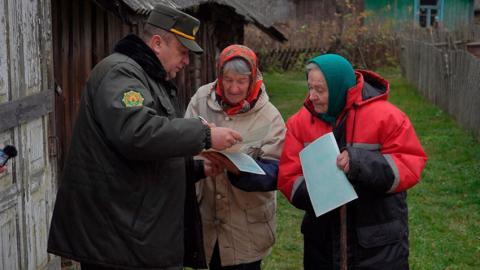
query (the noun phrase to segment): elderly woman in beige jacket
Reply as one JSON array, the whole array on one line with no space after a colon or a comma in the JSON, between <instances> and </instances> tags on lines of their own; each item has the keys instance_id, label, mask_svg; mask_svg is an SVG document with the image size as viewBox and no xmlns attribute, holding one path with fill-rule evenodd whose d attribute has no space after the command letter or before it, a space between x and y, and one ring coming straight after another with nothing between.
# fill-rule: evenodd
<instances>
[{"instance_id":1,"label":"elderly woman in beige jacket","mask_svg":"<svg viewBox=\"0 0 480 270\"><path fill-rule=\"evenodd\" d=\"M226 159L217 160L217 166L225 166L225 172L213 177L209 177L197 183L197 191L203 226L205 254L210 269L260 269L261 261L268 254L275 241L276 183L279 159L283 144L285 132L284 122L278 110L270 103L262 77L257 68L257 59L255 53L247 47L239 45L232 45L223 50L219 57L217 68L218 77L216 81L200 87L191 100L187 109L186 117L200 116L209 122L219 126L232 128L243 134L270 126L270 130L264 138L258 141L243 144L239 150L251 156L267 174L263 175L240 172L231 166Z\"/></svg>"}]
</instances>

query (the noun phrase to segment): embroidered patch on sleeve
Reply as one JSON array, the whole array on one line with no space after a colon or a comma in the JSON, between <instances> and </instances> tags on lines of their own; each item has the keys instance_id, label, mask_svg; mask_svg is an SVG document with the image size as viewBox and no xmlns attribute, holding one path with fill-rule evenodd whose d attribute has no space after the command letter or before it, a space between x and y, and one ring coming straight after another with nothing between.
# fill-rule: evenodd
<instances>
[{"instance_id":1,"label":"embroidered patch on sleeve","mask_svg":"<svg viewBox=\"0 0 480 270\"><path fill-rule=\"evenodd\" d=\"M124 93L123 98L122 100L126 108L127 107L132 107L139 106L143 106L143 104L144 98L140 92L132 90L129 91Z\"/></svg>"}]
</instances>

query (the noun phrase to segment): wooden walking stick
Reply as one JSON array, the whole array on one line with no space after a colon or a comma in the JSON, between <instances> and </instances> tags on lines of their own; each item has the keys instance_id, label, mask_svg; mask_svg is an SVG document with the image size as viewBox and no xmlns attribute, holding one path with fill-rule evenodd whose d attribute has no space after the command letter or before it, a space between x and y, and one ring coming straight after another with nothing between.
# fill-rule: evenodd
<instances>
[{"instance_id":1,"label":"wooden walking stick","mask_svg":"<svg viewBox=\"0 0 480 270\"><path fill-rule=\"evenodd\" d=\"M347 270L347 218L347 207L348 206L344 205L340 207L340 270Z\"/></svg>"}]
</instances>

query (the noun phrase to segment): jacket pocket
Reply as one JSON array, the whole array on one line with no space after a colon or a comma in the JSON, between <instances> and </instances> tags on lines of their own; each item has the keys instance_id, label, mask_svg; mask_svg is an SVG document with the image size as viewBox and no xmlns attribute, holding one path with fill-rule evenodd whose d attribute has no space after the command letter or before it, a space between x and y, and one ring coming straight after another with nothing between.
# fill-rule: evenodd
<instances>
[{"instance_id":1,"label":"jacket pocket","mask_svg":"<svg viewBox=\"0 0 480 270\"><path fill-rule=\"evenodd\" d=\"M357 234L359 243L361 247L367 248L371 248L383 246L399 242L407 233L406 228L401 224L400 220L395 220L391 222L378 225L369 226L357 228Z\"/></svg>"},{"instance_id":2,"label":"jacket pocket","mask_svg":"<svg viewBox=\"0 0 480 270\"><path fill-rule=\"evenodd\" d=\"M264 251L269 248L274 244L275 240L275 231L276 227L275 216L275 202L273 201L264 205L250 209L246 209L247 221L247 225L250 239L252 240L254 250L260 252Z\"/></svg>"}]
</instances>

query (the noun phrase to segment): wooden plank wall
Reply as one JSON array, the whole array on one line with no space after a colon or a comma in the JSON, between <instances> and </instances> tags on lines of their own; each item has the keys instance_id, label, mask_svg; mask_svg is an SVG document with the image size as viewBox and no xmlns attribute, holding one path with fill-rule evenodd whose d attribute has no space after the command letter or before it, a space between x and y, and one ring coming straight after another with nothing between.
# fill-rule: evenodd
<instances>
[{"instance_id":1,"label":"wooden plank wall","mask_svg":"<svg viewBox=\"0 0 480 270\"><path fill-rule=\"evenodd\" d=\"M322 1L312 0L295 0L296 5L295 6L295 13L297 20L308 20L315 19L328 20L332 20L335 18L336 6L336 2L341 2L343 1L327 0Z\"/></svg>"},{"instance_id":2,"label":"wooden plank wall","mask_svg":"<svg viewBox=\"0 0 480 270\"><path fill-rule=\"evenodd\" d=\"M176 81L179 91L181 109L185 109L190 99L199 87L207 83L213 82L216 78L216 63L219 53L227 46L233 44L243 44L244 40L244 19L237 14L230 8L216 4L204 4L194 11L185 11L202 21L197 36L197 41L204 50L204 53L199 55L191 54L189 66L177 75Z\"/></svg>"},{"instance_id":3,"label":"wooden plank wall","mask_svg":"<svg viewBox=\"0 0 480 270\"><path fill-rule=\"evenodd\" d=\"M58 93L55 103L56 111L56 128L59 144L59 170L61 170L66 152L70 143L74 122L76 118L84 85L93 66L111 53L116 42L130 32L138 33L141 27L124 23L120 18L96 5L93 1L73 0L69 1L53 0L52 4L53 30L53 38L55 77Z\"/></svg>"},{"instance_id":4,"label":"wooden plank wall","mask_svg":"<svg viewBox=\"0 0 480 270\"><path fill-rule=\"evenodd\" d=\"M55 160L50 154L48 147L53 128L52 116L48 114L52 105L51 100L53 89L53 64L51 34L51 9L50 0L0 0L0 108L2 120L8 119L7 124L2 126L7 129L0 131L0 148L9 143L15 145L19 152L17 157L8 162L8 172L0 174L0 269L42 269L59 265L59 261L52 258L46 253L47 236L56 188Z\"/></svg>"},{"instance_id":5,"label":"wooden plank wall","mask_svg":"<svg viewBox=\"0 0 480 270\"><path fill-rule=\"evenodd\" d=\"M471 25L459 27L452 31L450 31L447 29L437 29L411 28L405 29L401 32L399 32L399 36L409 39L420 40L430 43L437 43L454 42L451 44L455 45L478 41L480 40L480 25Z\"/></svg>"},{"instance_id":6,"label":"wooden plank wall","mask_svg":"<svg viewBox=\"0 0 480 270\"><path fill-rule=\"evenodd\" d=\"M130 32L138 34L142 31L141 17L137 17L135 24L126 23L112 13L101 8L92 1L73 0L69 1L52 0L54 64L55 70L55 81L58 86L55 104L56 110L56 131L60 146L57 160L59 161L58 167L61 172L65 155L70 144L74 123L80 103L80 99L87 77L94 65L111 53L116 42ZM199 43L206 52L200 55L191 54L189 67L177 74L176 81L181 109L185 109L191 97L201 85L215 80L216 57L225 46L234 43L243 43L244 34L243 29L245 21L230 8L214 4L206 4L187 12L199 18L202 23L197 38Z\"/></svg>"},{"instance_id":7,"label":"wooden plank wall","mask_svg":"<svg viewBox=\"0 0 480 270\"><path fill-rule=\"evenodd\" d=\"M462 49L457 49L453 46L444 47L439 48L433 44L411 39L402 39L402 45L404 49L402 55L402 67L408 80L416 86L426 98L453 116L462 126L471 131L480 139L480 115L479 111L480 105L480 60L470 53Z\"/></svg>"}]
</instances>

